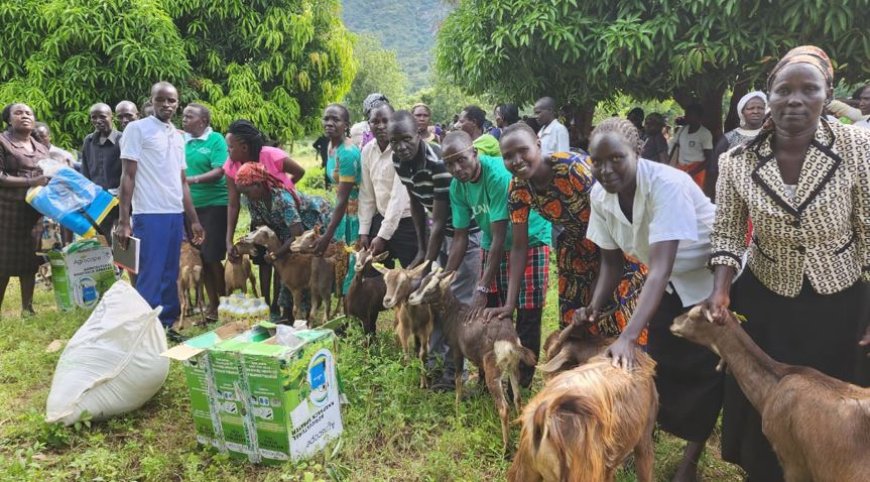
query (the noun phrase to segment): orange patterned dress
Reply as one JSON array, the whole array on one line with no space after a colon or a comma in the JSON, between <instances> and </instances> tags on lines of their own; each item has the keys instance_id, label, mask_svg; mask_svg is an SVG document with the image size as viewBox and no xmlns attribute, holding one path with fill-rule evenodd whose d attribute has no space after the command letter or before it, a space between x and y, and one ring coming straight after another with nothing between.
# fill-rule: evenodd
<instances>
[{"instance_id":1,"label":"orange patterned dress","mask_svg":"<svg viewBox=\"0 0 870 482\"><path fill-rule=\"evenodd\" d=\"M559 152L553 154L550 159L554 175L552 187L544 192L537 191L529 182L513 177L510 186L509 200L512 223L527 223L530 209L535 209L543 218L564 227L564 232L559 236L557 248L558 290L561 326L571 323L576 309L588 305L592 297L594 285L599 271L600 259L599 248L585 237L590 214L589 194L595 182L587 156L581 153ZM619 335L627 324L635 307L642 286L647 274L647 267L631 257L626 256L623 276L612 301L618 306L614 315L589 328L591 332L614 336ZM645 346L647 337L645 329L637 342Z\"/></svg>"}]
</instances>

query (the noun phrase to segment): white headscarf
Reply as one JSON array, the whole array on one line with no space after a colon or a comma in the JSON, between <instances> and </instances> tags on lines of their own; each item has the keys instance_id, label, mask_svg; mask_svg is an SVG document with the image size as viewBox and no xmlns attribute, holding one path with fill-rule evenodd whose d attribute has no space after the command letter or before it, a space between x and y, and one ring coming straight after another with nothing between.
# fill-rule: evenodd
<instances>
[{"instance_id":1,"label":"white headscarf","mask_svg":"<svg viewBox=\"0 0 870 482\"><path fill-rule=\"evenodd\" d=\"M767 112L767 107L768 101L767 97L765 93L761 91L754 91L748 93L742 97L739 101L737 106L737 110L740 121L741 128L746 122L743 112L744 108L750 99L759 98L764 102L765 110Z\"/></svg>"}]
</instances>

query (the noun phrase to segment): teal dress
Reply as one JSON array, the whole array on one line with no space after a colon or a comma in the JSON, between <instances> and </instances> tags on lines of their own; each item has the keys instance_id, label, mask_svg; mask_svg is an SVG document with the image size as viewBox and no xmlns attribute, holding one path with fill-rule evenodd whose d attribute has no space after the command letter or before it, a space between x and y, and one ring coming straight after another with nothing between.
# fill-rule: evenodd
<instances>
[{"instance_id":1,"label":"teal dress","mask_svg":"<svg viewBox=\"0 0 870 482\"><path fill-rule=\"evenodd\" d=\"M349 246L354 245L359 237L358 200L362 178L360 149L349 140L336 148L330 148L327 163L327 170L331 186L337 191L340 182L352 183L354 187L349 194L348 203L344 216L339 222L334 235L334 240L343 242ZM354 275L354 259L350 260L347 276L344 281L342 292L346 294Z\"/></svg>"}]
</instances>

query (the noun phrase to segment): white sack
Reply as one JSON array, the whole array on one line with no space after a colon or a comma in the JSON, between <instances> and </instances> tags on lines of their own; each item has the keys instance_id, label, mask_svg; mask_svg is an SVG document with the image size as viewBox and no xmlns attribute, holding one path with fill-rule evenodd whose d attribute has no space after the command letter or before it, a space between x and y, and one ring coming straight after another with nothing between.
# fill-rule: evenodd
<instances>
[{"instance_id":1,"label":"white sack","mask_svg":"<svg viewBox=\"0 0 870 482\"><path fill-rule=\"evenodd\" d=\"M117 281L105 294L91 315L70 340L59 359L48 398L46 421L50 423L59 422L70 425L79 420L84 412L88 412L93 420L99 420L138 409L158 392L168 374L170 360L159 355L167 349L165 332L158 318L161 308L152 309L136 290L124 281Z\"/></svg>"}]
</instances>

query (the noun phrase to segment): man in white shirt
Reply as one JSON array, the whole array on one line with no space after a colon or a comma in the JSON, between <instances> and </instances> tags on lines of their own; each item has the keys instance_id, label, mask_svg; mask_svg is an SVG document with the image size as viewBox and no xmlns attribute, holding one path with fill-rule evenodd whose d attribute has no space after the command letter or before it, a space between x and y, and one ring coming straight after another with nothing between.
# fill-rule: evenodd
<instances>
[{"instance_id":1,"label":"man in white shirt","mask_svg":"<svg viewBox=\"0 0 870 482\"><path fill-rule=\"evenodd\" d=\"M373 108L369 115L368 124L374 136L374 142L370 142L363 147L361 155L362 179L359 194L359 207L358 211L360 242L364 247L370 247L375 255L388 249L390 257L385 264L392 267L394 259L398 259L403 267L407 268L413 261L418 251L418 246L416 232L411 215L410 202L407 190L396 173L392 158L393 153L387 128L393 109L388 103Z\"/></svg>"},{"instance_id":2,"label":"man in white shirt","mask_svg":"<svg viewBox=\"0 0 870 482\"><path fill-rule=\"evenodd\" d=\"M537 101L534 107L534 112L541 127L538 136L541 142L541 151L544 156L548 156L555 152L565 152L570 150L569 134L567 129L556 117L556 101L551 97L543 97Z\"/></svg>"},{"instance_id":3,"label":"man in white shirt","mask_svg":"<svg viewBox=\"0 0 870 482\"><path fill-rule=\"evenodd\" d=\"M678 148L678 161L675 167L688 173L702 189L705 184L706 167L713 163L713 137L711 132L700 123L703 115L703 107L698 104L691 104L685 110L685 117L686 125L680 127L669 142L669 153Z\"/></svg>"},{"instance_id":4,"label":"man in white shirt","mask_svg":"<svg viewBox=\"0 0 870 482\"><path fill-rule=\"evenodd\" d=\"M687 441L683 459L673 480L697 480L697 463L707 439L715 426L722 403L725 378L715 369L719 359L706 348L691 343L672 334L669 329L674 318L706 299L713 284L713 275L706 267L711 250L710 238L715 212L714 206L688 175L669 166L639 158L639 136L636 127L625 119L612 118L601 123L591 136L590 147L593 174L598 182L592 189L590 196L591 214L586 237L601 248L601 265L598 280L589 306L579 309L575 315L575 323L593 323L611 298L622 275L625 254L635 257L649 269L634 312L619 338L606 350L615 365L631 369L635 362L637 341L641 338L644 327L648 329L648 352L657 363L656 383L660 401L658 423L665 430Z\"/></svg>"},{"instance_id":5,"label":"man in white shirt","mask_svg":"<svg viewBox=\"0 0 870 482\"><path fill-rule=\"evenodd\" d=\"M181 243L184 231L185 214L189 223L193 244L200 244L205 236L192 203L185 176L185 143L181 132L170 122L178 107L178 93L174 86L166 82L159 82L152 87L151 93L154 115L129 123L120 140L122 168L120 191L120 216L116 232L117 241L126 246L131 235L140 240L139 270L135 288L152 307L163 306L159 317L171 339L180 336L171 329L180 312L177 284ZM131 207L134 212L131 226Z\"/></svg>"}]
</instances>

